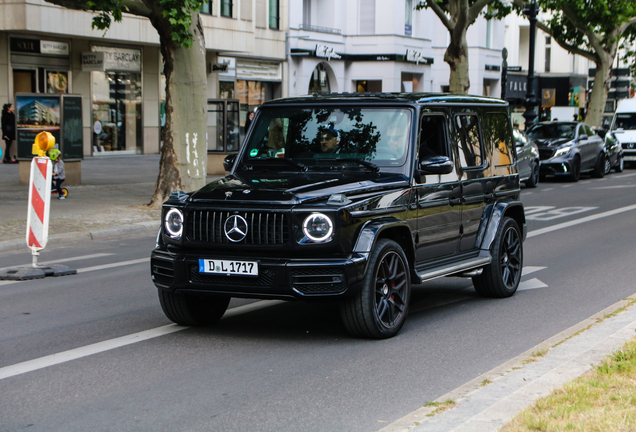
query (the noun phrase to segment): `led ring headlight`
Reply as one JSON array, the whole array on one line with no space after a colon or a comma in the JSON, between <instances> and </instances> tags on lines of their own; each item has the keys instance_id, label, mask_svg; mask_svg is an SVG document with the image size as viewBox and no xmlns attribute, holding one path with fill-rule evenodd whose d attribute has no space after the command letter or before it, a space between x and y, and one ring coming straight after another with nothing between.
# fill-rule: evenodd
<instances>
[{"instance_id":1,"label":"led ring headlight","mask_svg":"<svg viewBox=\"0 0 636 432\"><path fill-rule=\"evenodd\" d=\"M170 237L176 239L180 238L182 234L183 228L183 215L181 211L176 208L172 208L167 212L165 219L165 223L164 225Z\"/></svg>"},{"instance_id":2,"label":"led ring headlight","mask_svg":"<svg viewBox=\"0 0 636 432\"><path fill-rule=\"evenodd\" d=\"M333 232L333 223L329 217L321 213L315 213L308 216L303 223L303 231L306 237L312 241L317 242L322 242L328 240Z\"/></svg>"}]
</instances>

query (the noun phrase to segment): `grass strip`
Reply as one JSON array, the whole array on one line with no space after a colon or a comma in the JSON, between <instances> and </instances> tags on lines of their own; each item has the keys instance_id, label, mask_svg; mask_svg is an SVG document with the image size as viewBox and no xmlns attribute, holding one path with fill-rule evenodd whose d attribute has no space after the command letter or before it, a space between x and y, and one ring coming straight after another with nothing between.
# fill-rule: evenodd
<instances>
[{"instance_id":1,"label":"grass strip","mask_svg":"<svg viewBox=\"0 0 636 432\"><path fill-rule=\"evenodd\" d=\"M574 431L597 432L617 432L636 431L636 338L625 344L622 348L606 358L602 363L578 378L556 390L549 396L538 400L530 407L520 413L500 431L505 432L549 432Z\"/></svg>"}]
</instances>

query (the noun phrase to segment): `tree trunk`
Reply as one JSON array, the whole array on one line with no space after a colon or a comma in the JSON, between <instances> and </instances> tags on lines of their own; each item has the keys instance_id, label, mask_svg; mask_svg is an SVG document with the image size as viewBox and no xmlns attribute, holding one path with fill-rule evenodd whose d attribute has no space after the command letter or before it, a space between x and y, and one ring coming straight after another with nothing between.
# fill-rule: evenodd
<instances>
[{"instance_id":1,"label":"tree trunk","mask_svg":"<svg viewBox=\"0 0 636 432\"><path fill-rule=\"evenodd\" d=\"M169 31L162 31L166 26L152 22L160 33L166 83L166 122L162 132L163 145L161 151L159 173L153 196L149 205L154 208L159 208L172 191L181 190L185 192L194 191L206 185L207 163L207 88L205 43L198 13L193 13L190 29L193 39L193 44L189 49L173 42Z\"/></svg>"},{"instance_id":2,"label":"tree trunk","mask_svg":"<svg viewBox=\"0 0 636 432\"><path fill-rule=\"evenodd\" d=\"M593 88L590 99L589 108L584 121L590 126L601 127L604 110L611 84L611 62L600 60L596 62L596 70Z\"/></svg>"},{"instance_id":3,"label":"tree trunk","mask_svg":"<svg viewBox=\"0 0 636 432\"><path fill-rule=\"evenodd\" d=\"M470 87L468 51L466 36L466 29L458 30L451 32L451 41L444 55L444 61L449 64L450 68L449 89L451 93L458 94L467 94Z\"/></svg>"}]
</instances>

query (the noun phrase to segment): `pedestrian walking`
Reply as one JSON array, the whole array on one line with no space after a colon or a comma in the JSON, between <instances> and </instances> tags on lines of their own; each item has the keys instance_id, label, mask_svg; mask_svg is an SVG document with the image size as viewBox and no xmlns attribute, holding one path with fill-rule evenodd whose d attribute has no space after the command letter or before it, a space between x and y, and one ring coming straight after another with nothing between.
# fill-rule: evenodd
<instances>
[{"instance_id":1,"label":"pedestrian walking","mask_svg":"<svg viewBox=\"0 0 636 432\"><path fill-rule=\"evenodd\" d=\"M58 195L58 199L63 200L65 199L61 186L65 179L65 174L64 163L61 158L59 149L53 149L49 150L49 157L53 162L53 169L52 167L54 187L57 191Z\"/></svg>"},{"instance_id":2,"label":"pedestrian walking","mask_svg":"<svg viewBox=\"0 0 636 432\"><path fill-rule=\"evenodd\" d=\"M11 146L14 139L15 141L15 117L13 104L8 103L3 106L1 118L1 127L3 139L5 143L5 149L3 163L17 163L17 161L11 157Z\"/></svg>"},{"instance_id":3,"label":"pedestrian walking","mask_svg":"<svg viewBox=\"0 0 636 432\"><path fill-rule=\"evenodd\" d=\"M252 122L254 118L254 112L252 111L250 111L247 116L246 121L245 119L245 124L244 128L246 134L247 133Z\"/></svg>"}]
</instances>

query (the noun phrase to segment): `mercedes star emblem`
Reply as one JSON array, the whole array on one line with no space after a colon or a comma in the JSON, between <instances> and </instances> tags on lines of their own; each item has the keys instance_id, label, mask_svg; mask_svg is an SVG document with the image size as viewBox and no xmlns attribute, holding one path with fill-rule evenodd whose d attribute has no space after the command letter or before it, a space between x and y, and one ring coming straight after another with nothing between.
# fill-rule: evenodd
<instances>
[{"instance_id":1,"label":"mercedes star emblem","mask_svg":"<svg viewBox=\"0 0 636 432\"><path fill-rule=\"evenodd\" d=\"M232 215L226 219L224 227L226 237L232 242L239 242L245 239L248 229L247 221L242 217L238 215Z\"/></svg>"}]
</instances>

